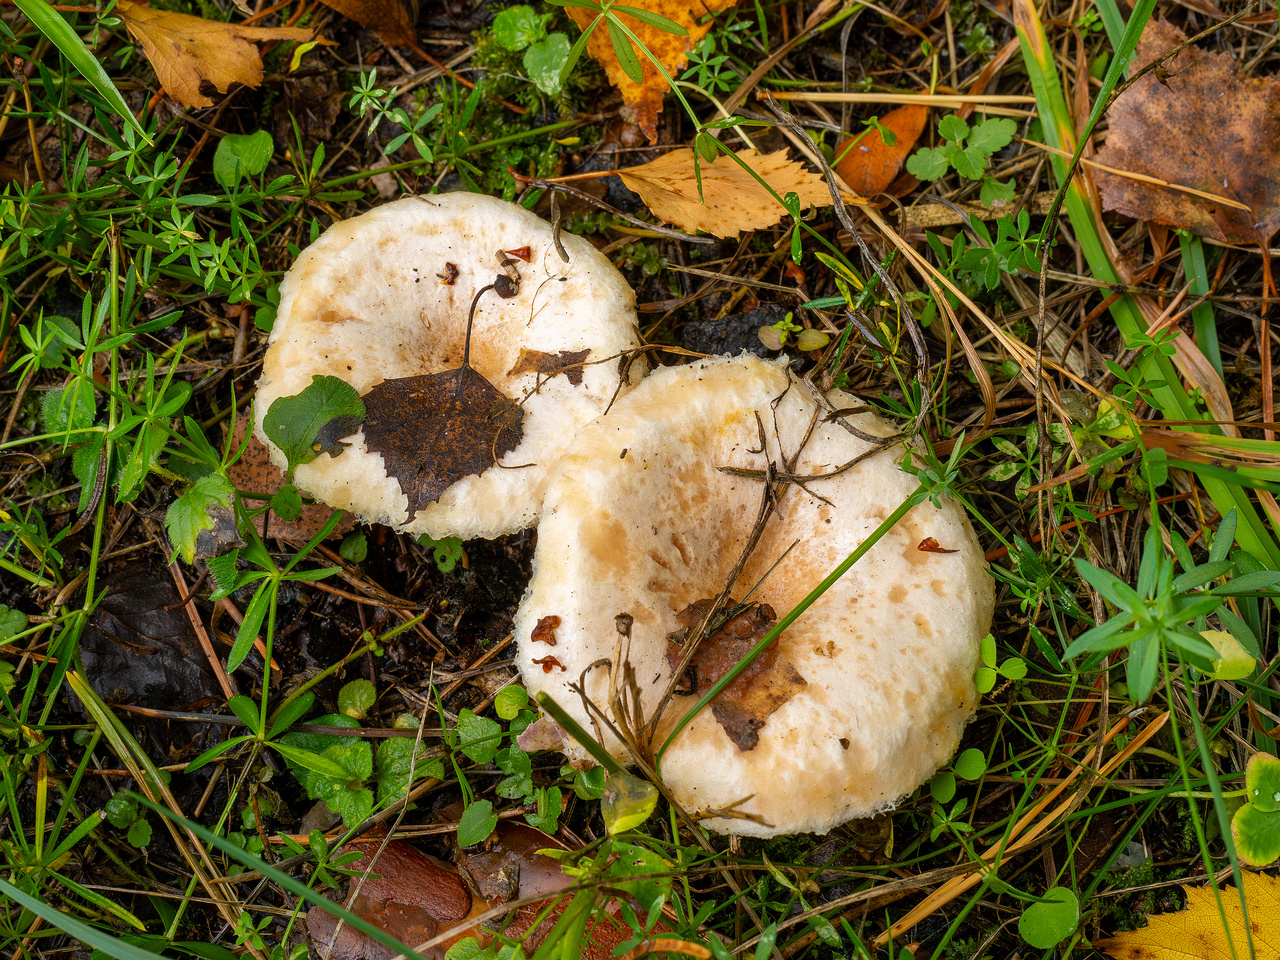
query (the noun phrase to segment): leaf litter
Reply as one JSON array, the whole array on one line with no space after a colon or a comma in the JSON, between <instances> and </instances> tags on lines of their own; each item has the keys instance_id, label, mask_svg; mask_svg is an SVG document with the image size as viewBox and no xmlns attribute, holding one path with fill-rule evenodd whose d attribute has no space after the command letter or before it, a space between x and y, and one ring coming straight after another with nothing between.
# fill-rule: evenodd
<instances>
[{"instance_id":1,"label":"leaf litter","mask_svg":"<svg viewBox=\"0 0 1280 960\"><path fill-rule=\"evenodd\" d=\"M668 74L673 74L687 63L687 55L714 25L713 15L732 8L738 0L705 0L692 7L677 0L636 0L631 6L659 15L677 23L687 31L687 35L677 35L623 13L619 14L626 26L662 65ZM601 23L587 41L586 52L602 64L610 82L619 90L625 104L624 117L639 126L652 143L657 142L657 119L662 112L664 98L669 88L668 81L644 55L638 57L643 80L634 81L620 62L608 29ZM599 14L598 10L570 6L567 11L579 27L585 30ZM623 36L622 42L630 44Z\"/></svg>"},{"instance_id":2,"label":"leaf litter","mask_svg":"<svg viewBox=\"0 0 1280 960\"><path fill-rule=\"evenodd\" d=\"M740 751L751 751L759 743L758 733L771 715L807 684L791 662L782 656L775 641L763 650L710 704L712 714ZM750 652L777 621L776 613L766 604L751 603L739 609L699 643L687 665L686 676L689 688L678 692L688 697L714 685ZM682 659L681 646L691 632L699 627L716 604L711 598L693 602L676 616L682 628L667 638L673 642L667 651L668 662L674 670ZM728 609L735 610L736 606L731 599Z\"/></svg>"},{"instance_id":3,"label":"leaf litter","mask_svg":"<svg viewBox=\"0 0 1280 960\"><path fill-rule=\"evenodd\" d=\"M484 472L517 447L523 437L523 408L496 388L469 363L472 322L479 298L492 289L505 299L515 294L517 287L501 274L494 283L480 289L473 299L469 313L462 364L456 368L435 373L382 381L363 396L366 415L364 431L367 450L382 454L388 475L396 477L408 500L408 519L437 499L459 479Z\"/></svg>"},{"instance_id":4,"label":"leaf litter","mask_svg":"<svg viewBox=\"0 0 1280 960\"><path fill-rule=\"evenodd\" d=\"M702 200L699 196L693 149L679 148L645 164L616 171L626 186L637 193L655 216L691 233L700 230L721 238L731 238L744 231L760 229L775 225L787 211L763 185L731 157L721 156L709 164L701 163ZM785 148L765 155L748 148L735 155L782 198L791 192L798 195L801 208L831 206L831 195L822 177L805 169L799 162L788 159Z\"/></svg>"},{"instance_id":5,"label":"leaf litter","mask_svg":"<svg viewBox=\"0 0 1280 960\"><path fill-rule=\"evenodd\" d=\"M879 125L892 135L893 143L886 143L879 130L874 127L869 128L862 134L844 141L837 150L835 170L850 189L860 196L869 198L886 191L894 182L924 129L927 121L928 108L922 105L908 104L892 111L879 120Z\"/></svg>"},{"instance_id":6,"label":"leaf litter","mask_svg":"<svg viewBox=\"0 0 1280 960\"><path fill-rule=\"evenodd\" d=\"M1268 244L1280 227L1280 84L1273 78L1244 76L1234 58L1190 46L1127 90L1109 110L1110 132L1096 160L1109 166L1191 188L1247 205L1247 210L1104 171L1094 173L1105 208L1138 219L1182 228L1221 242L1261 247L1266 267ZM1133 63L1144 66L1186 40L1184 32L1167 21L1150 21L1138 46Z\"/></svg>"},{"instance_id":7,"label":"leaf litter","mask_svg":"<svg viewBox=\"0 0 1280 960\"><path fill-rule=\"evenodd\" d=\"M219 22L189 15L151 8L129 0L120 0L115 9L131 35L139 42L160 83L172 98L186 107L212 106L213 100L201 89L206 82L223 94L236 82L257 89L263 78L263 64L254 41L310 41L314 35L313 29L283 27L269 28Z\"/></svg>"}]
</instances>

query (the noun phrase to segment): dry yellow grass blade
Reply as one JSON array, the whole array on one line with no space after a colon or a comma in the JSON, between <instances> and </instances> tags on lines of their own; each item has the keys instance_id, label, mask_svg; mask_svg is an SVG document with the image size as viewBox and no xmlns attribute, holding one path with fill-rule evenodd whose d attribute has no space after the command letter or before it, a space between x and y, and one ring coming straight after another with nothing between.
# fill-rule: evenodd
<instances>
[{"instance_id":1,"label":"dry yellow grass blade","mask_svg":"<svg viewBox=\"0 0 1280 960\"><path fill-rule=\"evenodd\" d=\"M1081 775L1090 769L1079 761L1064 781L1038 801L1011 829L1008 836L982 856L988 864L999 858L1003 860L1028 847L1082 802L1083 791L1070 797L1045 814L1046 809ZM974 866L974 872L948 881L874 941L877 947L884 945L970 889L981 881L988 868L986 864ZM1170 716L1167 711L1154 719L1121 750L1097 771L1097 777L1106 777L1126 761L1165 725ZM1130 718L1126 716L1108 731L1102 741L1106 745L1128 726Z\"/></svg>"},{"instance_id":2,"label":"dry yellow grass blade","mask_svg":"<svg viewBox=\"0 0 1280 960\"><path fill-rule=\"evenodd\" d=\"M162 86L174 100L187 107L210 106L214 101L201 90L202 83L208 82L219 92L226 92L233 82L256 88L263 78L263 65L254 41L311 40L313 30L298 28L266 28L211 21L198 17L146 7L128 0L120 0L115 9L130 33L141 45Z\"/></svg>"},{"instance_id":3,"label":"dry yellow grass blade","mask_svg":"<svg viewBox=\"0 0 1280 960\"><path fill-rule=\"evenodd\" d=\"M181 808L158 769L78 670L69 670L66 675L66 680L136 783L138 790L150 800L182 816ZM235 930L242 910L239 895L232 884L215 884L211 878L218 873L207 851L196 836L167 817L161 817L173 841L195 878L226 922ZM250 943L245 948L256 960L266 960L265 956Z\"/></svg>"},{"instance_id":4,"label":"dry yellow grass blade","mask_svg":"<svg viewBox=\"0 0 1280 960\"><path fill-rule=\"evenodd\" d=\"M1089 158L1081 158L1081 164L1130 180L1179 192L1225 206L1248 212L1252 209L1245 203L1227 197L1171 182L1152 176L1111 166ZM1057 155L1070 158L1072 154L1037 141L1026 139L1022 139L1025 144Z\"/></svg>"},{"instance_id":5,"label":"dry yellow grass blade","mask_svg":"<svg viewBox=\"0 0 1280 960\"><path fill-rule=\"evenodd\" d=\"M719 156L713 163L701 163L703 201L699 200L692 149L682 148L668 153L649 163L617 171L624 183L639 195L654 215L690 233L700 230L722 238L734 237L743 231L766 228L778 222L787 212L760 182L731 157ZM763 155L749 149L738 152L737 156L781 197L792 191L799 196L802 209L813 206L829 206L833 201L822 177L807 170L799 162L789 160L785 149Z\"/></svg>"},{"instance_id":6,"label":"dry yellow grass blade","mask_svg":"<svg viewBox=\"0 0 1280 960\"><path fill-rule=\"evenodd\" d=\"M1122 960L1235 960L1249 955L1249 944L1239 892L1236 888L1226 887L1220 890L1221 907L1211 887L1182 886L1187 899L1186 909L1149 918L1147 927L1093 942L1094 947ZM1258 958L1280 956L1280 880L1268 875L1245 873L1242 878L1254 953Z\"/></svg>"}]
</instances>

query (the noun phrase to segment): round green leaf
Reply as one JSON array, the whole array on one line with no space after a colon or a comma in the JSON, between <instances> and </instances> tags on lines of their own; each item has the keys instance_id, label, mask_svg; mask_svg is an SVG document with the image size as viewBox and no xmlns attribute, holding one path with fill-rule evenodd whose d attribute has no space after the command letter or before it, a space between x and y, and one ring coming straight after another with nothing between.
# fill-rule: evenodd
<instances>
[{"instance_id":1,"label":"round green leaf","mask_svg":"<svg viewBox=\"0 0 1280 960\"><path fill-rule=\"evenodd\" d=\"M373 683L365 679L357 679L346 684L342 687L338 695L338 707L343 714L354 719L363 719L376 700L376 689Z\"/></svg>"},{"instance_id":2,"label":"round green leaf","mask_svg":"<svg viewBox=\"0 0 1280 960\"><path fill-rule=\"evenodd\" d=\"M506 9L497 14L493 22L493 36L502 46L511 51L519 51L542 39L546 33L546 25L543 17L538 15L530 5L520 4Z\"/></svg>"},{"instance_id":3,"label":"round green leaf","mask_svg":"<svg viewBox=\"0 0 1280 960\"><path fill-rule=\"evenodd\" d=\"M500 747L502 738L502 728L495 720L476 715L473 711L464 708L459 712L456 728L460 743L459 748L466 757L477 763L489 763L494 759Z\"/></svg>"},{"instance_id":4,"label":"round green leaf","mask_svg":"<svg viewBox=\"0 0 1280 960\"><path fill-rule=\"evenodd\" d=\"M993 634L989 633L980 640L980 658L982 663L989 667L995 667L997 658L997 650L996 643ZM1014 472L1016 472L1016 465L1014 465ZM1011 472L1008 476L1012 476Z\"/></svg>"},{"instance_id":5,"label":"round green leaf","mask_svg":"<svg viewBox=\"0 0 1280 960\"><path fill-rule=\"evenodd\" d=\"M1072 934L1079 924L1080 911L1079 902L1073 891L1064 887L1054 887L1046 892L1043 900L1028 907L1023 913L1019 922L1019 933L1026 942L1035 948L1046 949L1053 947Z\"/></svg>"},{"instance_id":6,"label":"round green leaf","mask_svg":"<svg viewBox=\"0 0 1280 960\"><path fill-rule=\"evenodd\" d=\"M354 563L361 563L367 558L367 538L363 531L355 531L345 537L339 548L339 553L342 558Z\"/></svg>"},{"instance_id":7,"label":"round green leaf","mask_svg":"<svg viewBox=\"0 0 1280 960\"><path fill-rule=\"evenodd\" d=\"M272 497L270 502L272 511L282 519L288 521L295 521L301 516L302 504L301 497L297 488L291 484L285 484L280 487Z\"/></svg>"},{"instance_id":8,"label":"round green leaf","mask_svg":"<svg viewBox=\"0 0 1280 960\"><path fill-rule=\"evenodd\" d=\"M152 835L152 829L148 822L144 818L140 818L129 827L126 837L129 843L138 848L144 848L150 843Z\"/></svg>"},{"instance_id":9,"label":"round green leaf","mask_svg":"<svg viewBox=\"0 0 1280 960\"><path fill-rule=\"evenodd\" d=\"M1232 834L1238 856L1243 862L1256 866L1265 866L1280 858L1280 812L1261 810L1252 803L1243 806L1236 811L1232 821Z\"/></svg>"},{"instance_id":10,"label":"round green leaf","mask_svg":"<svg viewBox=\"0 0 1280 960\"><path fill-rule=\"evenodd\" d=\"M954 764L955 775L967 780L976 780L985 773L987 766L985 754L977 748L969 748L962 752Z\"/></svg>"},{"instance_id":11,"label":"round green leaf","mask_svg":"<svg viewBox=\"0 0 1280 960\"><path fill-rule=\"evenodd\" d=\"M259 175L264 172L271 158L274 146L271 134L263 129L250 135L225 134L219 142L214 155L212 167L215 178L220 184L228 189L234 189L242 178Z\"/></svg>"},{"instance_id":12,"label":"round green leaf","mask_svg":"<svg viewBox=\"0 0 1280 960\"><path fill-rule=\"evenodd\" d=\"M1249 761L1246 768L1246 786L1248 802L1259 810L1265 812L1273 812L1280 811L1280 759L1267 754L1257 753Z\"/></svg>"},{"instance_id":13,"label":"round green leaf","mask_svg":"<svg viewBox=\"0 0 1280 960\"><path fill-rule=\"evenodd\" d=\"M1209 676L1218 680L1238 680L1248 678L1256 669L1256 661L1230 632L1217 630L1201 631L1200 636L1211 644L1220 656L1213 661L1213 669Z\"/></svg>"},{"instance_id":14,"label":"round green leaf","mask_svg":"<svg viewBox=\"0 0 1280 960\"><path fill-rule=\"evenodd\" d=\"M985 694L994 689L998 676L997 672L990 667L984 666L979 668L975 671L974 680L975 686L979 694Z\"/></svg>"},{"instance_id":15,"label":"round green leaf","mask_svg":"<svg viewBox=\"0 0 1280 960\"><path fill-rule=\"evenodd\" d=\"M138 803L130 797L122 793L117 793L108 800L104 808L105 816L113 826L123 829L133 823L138 817Z\"/></svg>"},{"instance_id":16,"label":"round green leaf","mask_svg":"<svg viewBox=\"0 0 1280 960\"><path fill-rule=\"evenodd\" d=\"M529 78L541 92L549 96L556 96L562 90L561 72L568 58L570 45L564 33L555 32L546 38L530 45L522 57L522 63Z\"/></svg>"},{"instance_id":17,"label":"round green leaf","mask_svg":"<svg viewBox=\"0 0 1280 960\"><path fill-rule=\"evenodd\" d=\"M940 803L946 804L955 796L956 790L955 775L950 771L940 771L929 783L930 793L933 799Z\"/></svg>"},{"instance_id":18,"label":"round green leaf","mask_svg":"<svg viewBox=\"0 0 1280 960\"><path fill-rule=\"evenodd\" d=\"M527 706L529 701L528 692L520 685L510 685L502 689L495 695L494 704L495 711L500 718L509 721L515 718L523 708Z\"/></svg>"},{"instance_id":19,"label":"round green leaf","mask_svg":"<svg viewBox=\"0 0 1280 960\"><path fill-rule=\"evenodd\" d=\"M463 847L473 846L482 842L489 837L496 828L498 819L490 801L480 799L467 806L460 819L458 829L458 844Z\"/></svg>"},{"instance_id":20,"label":"round green leaf","mask_svg":"<svg viewBox=\"0 0 1280 960\"><path fill-rule=\"evenodd\" d=\"M1020 680L1026 677L1028 670L1026 662L1022 659L1017 657L1012 657L1007 659L999 665L998 672L1010 680Z\"/></svg>"},{"instance_id":21,"label":"round green leaf","mask_svg":"<svg viewBox=\"0 0 1280 960\"><path fill-rule=\"evenodd\" d=\"M310 462L324 453L337 457L347 445L340 439L355 432L365 417L364 404L356 390L337 377L314 375L311 384L297 395L278 398L272 402L263 421L263 428L270 440L285 453L289 463L289 475L297 465Z\"/></svg>"}]
</instances>

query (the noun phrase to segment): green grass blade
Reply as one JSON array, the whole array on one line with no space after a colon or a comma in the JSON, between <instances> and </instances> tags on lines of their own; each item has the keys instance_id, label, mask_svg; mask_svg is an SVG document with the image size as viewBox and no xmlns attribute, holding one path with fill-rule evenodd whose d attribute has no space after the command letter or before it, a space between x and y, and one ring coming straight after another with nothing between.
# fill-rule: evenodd
<instances>
[{"instance_id":1,"label":"green grass blade","mask_svg":"<svg viewBox=\"0 0 1280 960\"><path fill-rule=\"evenodd\" d=\"M74 918L0 878L0 893L44 920L52 926L85 945L104 952L117 960L164 960L160 955L145 950Z\"/></svg>"},{"instance_id":2,"label":"green grass blade","mask_svg":"<svg viewBox=\"0 0 1280 960\"><path fill-rule=\"evenodd\" d=\"M1180 230L1178 234L1185 274L1191 284L1190 292L1197 297L1205 296L1211 291L1203 245L1201 238ZM1203 302L1192 309L1196 343L1219 376L1223 376L1220 347L1217 336L1214 312L1210 303Z\"/></svg>"},{"instance_id":3,"label":"green grass blade","mask_svg":"<svg viewBox=\"0 0 1280 960\"><path fill-rule=\"evenodd\" d=\"M147 143L151 143L150 137L137 120L97 58L86 46L64 17L43 0L14 0L15 4L35 27L54 44L66 59L99 93L114 112L132 126Z\"/></svg>"},{"instance_id":4,"label":"green grass blade","mask_svg":"<svg viewBox=\"0 0 1280 960\"><path fill-rule=\"evenodd\" d=\"M179 826L185 831L282 887L299 899L320 907L349 926L372 938L395 953L412 958L421 956L413 948L360 917L348 911L300 881L268 864L226 839L215 834L204 827L136 793L128 793L141 804ZM146 953L147 958L154 956Z\"/></svg>"},{"instance_id":5,"label":"green grass blade","mask_svg":"<svg viewBox=\"0 0 1280 960\"><path fill-rule=\"evenodd\" d=\"M1032 0L1014 0L1015 25L1048 145L1074 157L1078 148L1075 127L1052 56L1052 50ZM1280 547L1258 514L1247 492L1201 473L1201 479L1208 494L1223 516L1234 506L1241 520L1237 536L1242 547L1280 570ZM1064 186L1064 206L1093 276L1110 284L1119 280L1102 241L1101 228L1093 216L1092 207L1075 178ZM1203 420L1203 416L1183 389L1180 375L1169 357L1151 350L1142 352L1136 366L1144 381L1163 381L1163 385L1150 389L1159 411L1169 420ZM1142 0L1124 33L1122 43L1092 112L1095 120L1127 61L1126 48L1131 56L1143 24L1153 5L1152 0ZM1110 311L1127 344L1134 345L1146 330L1146 323L1133 297L1127 294L1112 305ZM1059 184L1063 183L1070 165L1066 157L1051 155L1050 162Z\"/></svg>"}]
</instances>

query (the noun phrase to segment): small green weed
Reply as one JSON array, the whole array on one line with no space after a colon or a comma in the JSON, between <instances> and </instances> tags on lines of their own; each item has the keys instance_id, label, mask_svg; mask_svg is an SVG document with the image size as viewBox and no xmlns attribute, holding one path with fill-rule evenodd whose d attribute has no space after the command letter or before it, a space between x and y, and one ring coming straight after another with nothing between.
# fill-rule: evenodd
<instances>
[{"instance_id":1,"label":"small green weed","mask_svg":"<svg viewBox=\"0 0 1280 960\"><path fill-rule=\"evenodd\" d=\"M952 170L965 179L981 182L981 199L984 206L1010 202L1015 194L1013 180L1001 184L987 174L989 158L1010 143L1017 129L1017 124L1007 118L994 118L983 121L972 127L957 115L951 114L939 120L938 131L946 142L940 147L922 148L906 160L907 171L924 181L936 181Z\"/></svg>"}]
</instances>

